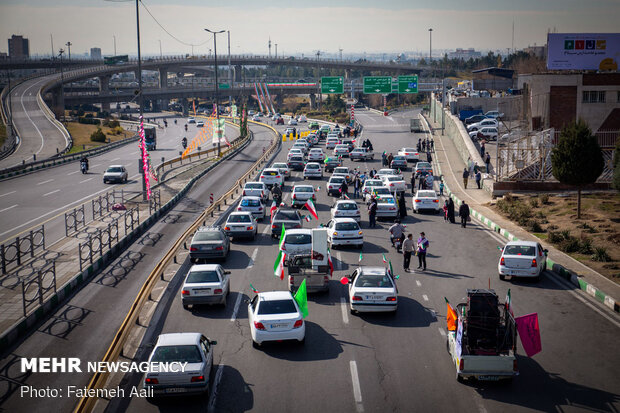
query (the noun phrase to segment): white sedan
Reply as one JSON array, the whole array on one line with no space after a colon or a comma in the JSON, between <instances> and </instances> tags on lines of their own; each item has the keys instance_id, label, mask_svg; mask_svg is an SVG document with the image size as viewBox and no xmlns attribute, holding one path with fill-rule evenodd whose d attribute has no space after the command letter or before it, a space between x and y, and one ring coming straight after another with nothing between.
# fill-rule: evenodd
<instances>
[{"instance_id":1,"label":"white sedan","mask_svg":"<svg viewBox=\"0 0 620 413\"><path fill-rule=\"evenodd\" d=\"M301 254L311 254L312 250L312 229L290 229L285 232L285 238L280 249L290 256Z\"/></svg>"},{"instance_id":2,"label":"white sedan","mask_svg":"<svg viewBox=\"0 0 620 413\"><path fill-rule=\"evenodd\" d=\"M401 176L395 175L382 175L381 178L385 187L386 187L393 193L395 192L399 194L406 191L406 184L404 180Z\"/></svg>"},{"instance_id":3,"label":"white sedan","mask_svg":"<svg viewBox=\"0 0 620 413\"><path fill-rule=\"evenodd\" d=\"M319 179L323 178L323 172L319 163L315 162L310 162L305 165L305 167L303 173L303 178L306 179L315 178L319 178Z\"/></svg>"},{"instance_id":4,"label":"white sedan","mask_svg":"<svg viewBox=\"0 0 620 413\"><path fill-rule=\"evenodd\" d=\"M297 126L298 124L297 120L293 118L292 118L288 121L288 125L293 126Z\"/></svg>"},{"instance_id":5,"label":"white sedan","mask_svg":"<svg viewBox=\"0 0 620 413\"><path fill-rule=\"evenodd\" d=\"M290 175L290 170L287 164L283 162L280 162L272 164L271 168L275 168L279 170L282 175L286 178L288 178Z\"/></svg>"},{"instance_id":6,"label":"white sedan","mask_svg":"<svg viewBox=\"0 0 620 413\"><path fill-rule=\"evenodd\" d=\"M381 176L386 175L395 175L401 177L401 179L404 179L403 175L399 173L398 172L397 170L390 168L383 168L376 172L375 177L375 179L381 179Z\"/></svg>"},{"instance_id":7,"label":"white sedan","mask_svg":"<svg viewBox=\"0 0 620 413\"><path fill-rule=\"evenodd\" d=\"M407 147L403 147L398 151L398 155L405 156L408 162L417 162L419 159L419 154L416 148Z\"/></svg>"},{"instance_id":8,"label":"white sedan","mask_svg":"<svg viewBox=\"0 0 620 413\"><path fill-rule=\"evenodd\" d=\"M417 213L423 210L429 210L436 213L439 212L440 208L439 200L435 191L431 190L418 190L413 198L413 212Z\"/></svg>"},{"instance_id":9,"label":"white sedan","mask_svg":"<svg viewBox=\"0 0 620 413\"><path fill-rule=\"evenodd\" d=\"M289 291L273 291L258 293L248 304L248 316L253 344L255 348L265 342L272 341L295 340L302 344L305 342L305 325L302 314L298 305Z\"/></svg>"},{"instance_id":10,"label":"white sedan","mask_svg":"<svg viewBox=\"0 0 620 413\"><path fill-rule=\"evenodd\" d=\"M314 148L309 151L308 156L308 161L312 161L323 162L325 158L325 156L322 149L318 148Z\"/></svg>"},{"instance_id":11,"label":"white sedan","mask_svg":"<svg viewBox=\"0 0 620 413\"><path fill-rule=\"evenodd\" d=\"M394 280L387 269L382 267L360 267L353 272L349 277L349 294L350 310L351 314L358 312L396 312L398 304L398 291L396 286Z\"/></svg>"},{"instance_id":12,"label":"white sedan","mask_svg":"<svg viewBox=\"0 0 620 413\"><path fill-rule=\"evenodd\" d=\"M358 206L356 202L352 200L339 200L332 206L331 211L331 215L332 219L337 218L343 218L345 217L352 218L359 223L361 220L360 211Z\"/></svg>"},{"instance_id":13,"label":"white sedan","mask_svg":"<svg viewBox=\"0 0 620 413\"><path fill-rule=\"evenodd\" d=\"M310 199L316 202L315 190L313 186L309 185L294 185L292 193L292 200L291 202L292 206L299 206L303 205Z\"/></svg>"},{"instance_id":14,"label":"white sedan","mask_svg":"<svg viewBox=\"0 0 620 413\"><path fill-rule=\"evenodd\" d=\"M225 271L220 264L202 264L198 265L193 265L190 269L186 277L181 290L182 305L184 309L188 309L189 305L210 304L219 304L226 305L226 299L230 291L229 277L230 271Z\"/></svg>"},{"instance_id":15,"label":"white sedan","mask_svg":"<svg viewBox=\"0 0 620 413\"><path fill-rule=\"evenodd\" d=\"M511 241L506 244L502 250L502 253L498 263L498 271L500 280L504 280L506 276L534 278L539 281L542 272L546 270L546 263L548 250L544 249L539 243L531 241Z\"/></svg>"},{"instance_id":16,"label":"white sedan","mask_svg":"<svg viewBox=\"0 0 620 413\"><path fill-rule=\"evenodd\" d=\"M328 242L331 248L335 248L336 246L353 245L362 248L364 243L363 238L363 232L355 219L351 218L334 218L328 222L327 227Z\"/></svg>"},{"instance_id":17,"label":"white sedan","mask_svg":"<svg viewBox=\"0 0 620 413\"><path fill-rule=\"evenodd\" d=\"M237 208L237 211L242 211L249 212L256 218L254 219L263 220L265 216L265 204L264 206L263 201L260 197L250 196L245 196L241 198L241 199Z\"/></svg>"}]
</instances>

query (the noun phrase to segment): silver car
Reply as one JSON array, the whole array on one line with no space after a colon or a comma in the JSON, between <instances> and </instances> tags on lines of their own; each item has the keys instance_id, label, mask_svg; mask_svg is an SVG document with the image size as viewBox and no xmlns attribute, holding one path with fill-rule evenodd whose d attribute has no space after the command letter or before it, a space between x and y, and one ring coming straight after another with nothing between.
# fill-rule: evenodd
<instances>
[{"instance_id":1,"label":"silver car","mask_svg":"<svg viewBox=\"0 0 620 413\"><path fill-rule=\"evenodd\" d=\"M111 183L117 182L122 183L126 183L128 179L128 173L126 169L123 165L110 165L104 173L103 178L103 183L105 184L110 182Z\"/></svg>"},{"instance_id":2,"label":"silver car","mask_svg":"<svg viewBox=\"0 0 620 413\"><path fill-rule=\"evenodd\" d=\"M241 211L250 212L255 218L259 220L263 220L265 216L265 210L266 208L261 198L254 196L243 196L237 208L237 211Z\"/></svg>"},{"instance_id":3,"label":"silver car","mask_svg":"<svg viewBox=\"0 0 620 413\"><path fill-rule=\"evenodd\" d=\"M224 231L219 227L199 227L193 237L190 244L190 262L194 263L200 260L212 259L213 258L226 258L229 252L230 246L230 242L228 237Z\"/></svg>"},{"instance_id":4,"label":"silver car","mask_svg":"<svg viewBox=\"0 0 620 413\"><path fill-rule=\"evenodd\" d=\"M229 216L224 226L224 230L229 237L236 238L249 237L247 238L255 239L257 232L257 224L255 219L251 212L243 211L234 211Z\"/></svg>"},{"instance_id":5,"label":"silver car","mask_svg":"<svg viewBox=\"0 0 620 413\"><path fill-rule=\"evenodd\" d=\"M230 292L229 271L225 271L220 264L201 264L199 265L193 265L190 269L184 281L181 291L182 304L184 309L188 309L189 305L212 304L220 304L225 306L227 297Z\"/></svg>"},{"instance_id":6,"label":"silver car","mask_svg":"<svg viewBox=\"0 0 620 413\"><path fill-rule=\"evenodd\" d=\"M303 172L303 177L304 179L315 178L319 178L319 179L323 178L323 173L320 164L315 162L310 162L306 164L306 165Z\"/></svg>"}]
</instances>

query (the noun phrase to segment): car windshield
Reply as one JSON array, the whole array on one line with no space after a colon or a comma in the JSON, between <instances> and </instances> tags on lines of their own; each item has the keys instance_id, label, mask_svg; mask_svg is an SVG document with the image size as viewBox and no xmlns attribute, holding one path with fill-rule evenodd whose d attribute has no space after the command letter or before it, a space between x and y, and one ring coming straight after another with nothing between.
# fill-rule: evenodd
<instances>
[{"instance_id":1,"label":"car windshield","mask_svg":"<svg viewBox=\"0 0 620 413\"><path fill-rule=\"evenodd\" d=\"M357 203L347 202L346 203L342 203L338 204L338 210L357 210Z\"/></svg>"},{"instance_id":2,"label":"car windshield","mask_svg":"<svg viewBox=\"0 0 620 413\"><path fill-rule=\"evenodd\" d=\"M346 168L339 167L334 169L334 173L348 174L348 169Z\"/></svg>"},{"instance_id":3,"label":"car windshield","mask_svg":"<svg viewBox=\"0 0 620 413\"><path fill-rule=\"evenodd\" d=\"M431 167L430 163L426 162L419 162L416 164L416 168L429 168Z\"/></svg>"},{"instance_id":4,"label":"car windshield","mask_svg":"<svg viewBox=\"0 0 620 413\"><path fill-rule=\"evenodd\" d=\"M312 238L311 234L286 234L285 241L286 244L311 244L312 242Z\"/></svg>"},{"instance_id":5,"label":"car windshield","mask_svg":"<svg viewBox=\"0 0 620 413\"><path fill-rule=\"evenodd\" d=\"M307 164L306 167L308 169L320 169L320 166L317 164Z\"/></svg>"},{"instance_id":6,"label":"car windshield","mask_svg":"<svg viewBox=\"0 0 620 413\"><path fill-rule=\"evenodd\" d=\"M372 287L389 288L393 286L389 276L384 274L362 274L357 277L355 284L356 287Z\"/></svg>"},{"instance_id":7,"label":"car windshield","mask_svg":"<svg viewBox=\"0 0 620 413\"><path fill-rule=\"evenodd\" d=\"M159 362L163 363L178 362L197 363L201 363L202 359L198 347L195 345L175 345L173 346L163 346L157 347L151 359L151 362Z\"/></svg>"},{"instance_id":8,"label":"car windshield","mask_svg":"<svg viewBox=\"0 0 620 413\"><path fill-rule=\"evenodd\" d=\"M284 300L278 300L260 301L258 308L258 314L261 315L282 314L293 313L298 313L294 303L292 299L286 299Z\"/></svg>"},{"instance_id":9,"label":"car windshield","mask_svg":"<svg viewBox=\"0 0 620 413\"><path fill-rule=\"evenodd\" d=\"M391 204L395 204L395 202L394 198L390 196L391 197L379 197L379 198L378 202L381 203Z\"/></svg>"},{"instance_id":10,"label":"car windshield","mask_svg":"<svg viewBox=\"0 0 620 413\"><path fill-rule=\"evenodd\" d=\"M383 185L382 181L378 180L367 180L365 184L365 186L369 187L372 186L381 186Z\"/></svg>"},{"instance_id":11,"label":"car windshield","mask_svg":"<svg viewBox=\"0 0 620 413\"><path fill-rule=\"evenodd\" d=\"M434 198L436 197L436 193L433 191L418 191L417 196L419 198L423 197Z\"/></svg>"},{"instance_id":12,"label":"car windshield","mask_svg":"<svg viewBox=\"0 0 620 413\"><path fill-rule=\"evenodd\" d=\"M275 163L277 164L273 164L274 169L275 168L279 168L286 169L287 167L287 165L283 163Z\"/></svg>"},{"instance_id":13,"label":"car windshield","mask_svg":"<svg viewBox=\"0 0 620 413\"><path fill-rule=\"evenodd\" d=\"M297 211L278 211L275 216L273 220L295 220L295 221L299 220L299 215Z\"/></svg>"},{"instance_id":14,"label":"car windshield","mask_svg":"<svg viewBox=\"0 0 620 413\"><path fill-rule=\"evenodd\" d=\"M278 172L276 171L265 171L264 170L263 175L276 176L278 175Z\"/></svg>"},{"instance_id":15,"label":"car windshield","mask_svg":"<svg viewBox=\"0 0 620 413\"><path fill-rule=\"evenodd\" d=\"M241 200L241 206L250 207L256 207L260 206L260 201L256 199L248 199L246 198Z\"/></svg>"},{"instance_id":16,"label":"car windshield","mask_svg":"<svg viewBox=\"0 0 620 413\"><path fill-rule=\"evenodd\" d=\"M222 234L218 231L200 231L195 234L194 240L197 241L211 241L222 240L223 238Z\"/></svg>"},{"instance_id":17,"label":"car windshield","mask_svg":"<svg viewBox=\"0 0 620 413\"><path fill-rule=\"evenodd\" d=\"M228 219L228 222L233 223L250 223L251 219L249 215L244 215L238 214L240 215L230 215Z\"/></svg>"},{"instance_id":18,"label":"car windshield","mask_svg":"<svg viewBox=\"0 0 620 413\"><path fill-rule=\"evenodd\" d=\"M202 283L215 282L219 282L219 278L216 271L191 271L188 276L186 282L189 283Z\"/></svg>"},{"instance_id":19,"label":"car windshield","mask_svg":"<svg viewBox=\"0 0 620 413\"><path fill-rule=\"evenodd\" d=\"M258 183L249 183L245 185L246 190L247 189L263 189L263 185Z\"/></svg>"},{"instance_id":20,"label":"car windshield","mask_svg":"<svg viewBox=\"0 0 620 413\"><path fill-rule=\"evenodd\" d=\"M374 190L374 193L378 195L390 195L391 193L388 188L383 187L379 187Z\"/></svg>"},{"instance_id":21,"label":"car windshield","mask_svg":"<svg viewBox=\"0 0 620 413\"><path fill-rule=\"evenodd\" d=\"M403 150L401 151L406 152L416 152L415 148L403 148Z\"/></svg>"},{"instance_id":22,"label":"car windshield","mask_svg":"<svg viewBox=\"0 0 620 413\"><path fill-rule=\"evenodd\" d=\"M292 161L299 162L303 162L303 158L299 156L293 156L289 159Z\"/></svg>"},{"instance_id":23,"label":"car windshield","mask_svg":"<svg viewBox=\"0 0 620 413\"><path fill-rule=\"evenodd\" d=\"M107 169L107 172L115 173L119 173L123 171L124 170L120 167L111 167Z\"/></svg>"},{"instance_id":24,"label":"car windshield","mask_svg":"<svg viewBox=\"0 0 620 413\"><path fill-rule=\"evenodd\" d=\"M314 191L312 187L295 187L294 190L294 192L302 192L311 193Z\"/></svg>"},{"instance_id":25,"label":"car windshield","mask_svg":"<svg viewBox=\"0 0 620 413\"><path fill-rule=\"evenodd\" d=\"M397 181L401 181L403 180L399 177L395 176L390 176L386 178L387 180L391 182Z\"/></svg>"},{"instance_id":26,"label":"car windshield","mask_svg":"<svg viewBox=\"0 0 620 413\"><path fill-rule=\"evenodd\" d=\"M332 183L342 183L344 182L344 178L342 177L332 177L329 182Z\"/></svg>"},{"instance_id":27,"label":"car windshield","mask_svg":"<svg viewBox=\"0 0 620 413\"><path fill-rule=\"evenodd\" d=\"M505 247L504 251L504 255L516 255L535 256L536 254L536 248L532 246L516 245L509 245Z\"/></svg>"},{"instance_id":28,"label":"car windshield","mask_svg":"<svg viewBox=\"0 0 620 413\"><path fill-rule=\"evenodd\" d=\"M335 228L337 230L342 230L340 231L349 230L359 230L359 225L355 222L338 222L340 223L336 223Z\"/></svg>"}]
</instances>

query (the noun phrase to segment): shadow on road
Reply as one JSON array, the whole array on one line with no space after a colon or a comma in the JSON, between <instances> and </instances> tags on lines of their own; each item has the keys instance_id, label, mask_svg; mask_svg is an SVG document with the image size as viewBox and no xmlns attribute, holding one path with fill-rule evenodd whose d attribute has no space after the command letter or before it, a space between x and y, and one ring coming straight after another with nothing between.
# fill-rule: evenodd
<instances>
[{"instance_id":1,"label":"shadow on road","mask_svg":"<svg viewBox=\"0 0 620 413\"><path fill-rule=\"evenodd\" d=\"M427 327L432 323L436 322L436 318L422 305L418 302L406 296L398 295L398 310L394 313L358 313L360 318L370 324L376 324L388 327Z\"/></svg>"},{"instance_id":2,"label":"shadow on road","mask_svg":"<svg viewBox=\"0 0 620 413\"><path fill-rule=\"evenodd\" d=\"M319 325L309 321L305 321L306 325L306 336L304 345L297 342L269 343L263 343L260 349L268 355L273 357L290 361L310 361L334 359L338 357L343 351L341 343L331 334L326 331Z\"/></svg>"}]
</instances>

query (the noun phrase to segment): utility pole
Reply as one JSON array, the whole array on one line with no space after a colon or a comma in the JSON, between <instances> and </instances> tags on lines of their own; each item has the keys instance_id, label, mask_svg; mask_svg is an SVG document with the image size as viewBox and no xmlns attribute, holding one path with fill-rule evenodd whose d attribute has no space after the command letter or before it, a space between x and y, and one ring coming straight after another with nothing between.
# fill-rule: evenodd
<instances>
[{"instance_id":1,"label":"utility pole","mask_svg":"<svg viewBox=\"0 0 620 413\"><path fill-rule=\"evenodd\" d=\"M429 65L431 61L432 63L432 33L433 29L431 28L428 29L429 33Z\"/></svg>"},{"instance_id":2,"label":"utility pole","mask_svg":"<svg viewBox=\"0 0 620 413\"><path fill-rule=\"evenodd\" d=\"M116 37L117 36L113 35L114 52L114 56L116 56L117 52L116 45Z\"/></svg>"},{"instance_id":3,"label":"utility pole","mask_svg":"<svg viewBox=\"0 0 620 413\"><path fill-rule=\"evenodd\" d=\"M229 106L232 106L232 95L231 97L232 91L232 87L233 81L232 77L231 64L231 59L230 38L230 30L227 31L228 43L228 67L229 87Z\"/></svg>"},{"instance_id":4,"label":"utility pole","mask_svg":"<svg viewBox=\"0 0 620 413\"><path fill-rule=\"evenodd\" d=\"M159 40L160 56L161 59L163 57L162 46L161 40Z\"/></svg>"},{"instance_id":5,"label":"utility pole","mask_svg":"<svg viewBox=\"0 0 620 413\"><path fill-rule=\"evenodd\" d=\"M271 58L271 40L269 36L268 46L269 52L269 58Z\"/></svg>"},{"instance_id":6,"label":"utility pole","mask_svg":"<svg viewBox=\"0 0 620 413\"><path fill-rule=\"evenodd\" d=\"M279 44L275 43L275 56L276 60L278 56L278 45Z\"/></svg>"},{"instance_id":7,"label":"utility pole","mask_svg":"<svg viewBox=\"0 0 620 413\"><path fill-rule=\"evenodd\" d=\"M316 57L317 55L317 77L320 81L320 74L321 76L320 69L320 63L319 61L321 52L319 51L321 50L317 50ZM317 81L317 87L319 94L319 112L321 111L322 107L322 95L319 81Z\"/></svg>"},{"instance_id":8,"label":"utility pole","mask_svg":"<svg viewBox=\"0 0 620 413\"><path fill-rule=\"evenodd\" d=\"M64 78L63 65L62 56L64 52L65 51L61 48L59 51L60 62L61 80L60 90L61 92L61 105L62 114L60 118L61 123L62 122L64 118L64 112L65 108L64 103Z\"/></svg>"},{"instance_id":9,"label":"utility pole","mask_svg":"<svg viewBox=\"0 0 620 413\"><path fill-rule=\"evenodd\" d=\"M53 36L50 32L51 48L51 52L52 50L51 57L53 60L55 56L55 54L53 42Z\"/></svg>"},{"instance_id":10,"label":"utility pole","mask_svg":"<svg viewBox=\"0 0 620 413\"><path fill-rule=\"evenodd\" d=\"M343 49L341 48L339 48L339 54L340 60L342 63L342 55Z\"/></svg>"},{"instance_id":11,"label":"utility pole","mask_svg":"<svg viewBox=\"0 0 620 413\"><path fill-rule=\"evenodd\" d=\"M214 53L215 63L214 61L215 69L215 90L216 112L216 127L214 130L218 140L217 145L218 153L218 157L222 156L221 155L221 150L220 135L221 131L219 121L219 93L218 74L217 53L217 49L216 42L217 34L225 32L225 30L215 32L205 28L204 30L208 32L213 34L214 42Z\"/></svg>"},{"instance_id":12,"label":"utility pole","mask_svg":"<svg viewBox=\"0 0 620 413\"><path fill-rule=\"evenodd\" d=\"M9 129L11 136L14 136L13 120L12 113L12 101L11 80L11 72L8 68L7 71L8 86L9 96L9 119L10 125Z\"/></svg>"},{"instance_id":13,"label":"utility pole","mask_svg":"<svg viewBox=\"0 0 620 413\"><path fill-rule=\"evenodd\" d=\"M71 59L70 48L72 44L70 41L66 43L66 45L68 49L68 60L70 61Z\"/></svg>"},{"instance_id":14,"label":"utility pole","mask_svg":"<svg viewBox=\"0 0 620 413\"><path fill-rule=\"evenodd\" d=\"M137 39L138 66L138 92L139 112L141 119L143 116L143 107L144 101L143 101L142 78L141 55L140 33L139 16L139 0L136 0L136 17ZM143 201L147 201L146 185L146 181L144 176L142 176L142 197ZM142 160L142 156L139 159L139 165Z\"/></svg>"}]
</instances>

